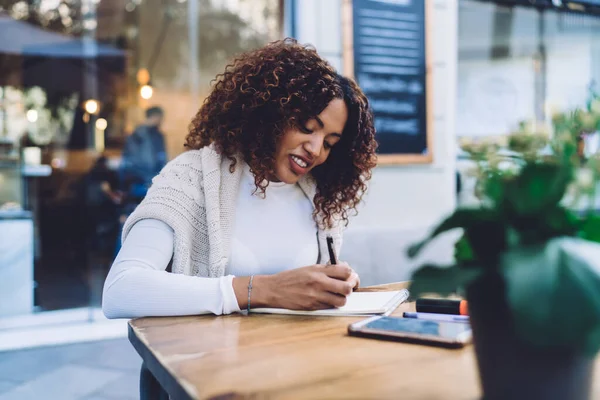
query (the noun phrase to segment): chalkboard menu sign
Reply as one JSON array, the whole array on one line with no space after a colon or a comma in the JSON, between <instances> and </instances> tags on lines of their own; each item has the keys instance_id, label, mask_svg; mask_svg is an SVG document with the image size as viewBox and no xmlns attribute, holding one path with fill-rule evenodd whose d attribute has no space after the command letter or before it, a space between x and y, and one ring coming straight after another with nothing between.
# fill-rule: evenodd
<instances>
[{"instance_id":1,"label":"chalkboard menu sign","mask_svg":"<svg viewBox=\"0 0 600 400\"><path fill-rule=\"evenodd\" d=\"M408 156L412 162L430 162L432 158L427 129L432 129L428 121L427 93L426 42L426 4L429 0L352 0L352 31L354 66L354 77L369 99L374 114L380 155ZM402 161L402 157L395 157L397 161Z\"/></svg>"}]
</instances>

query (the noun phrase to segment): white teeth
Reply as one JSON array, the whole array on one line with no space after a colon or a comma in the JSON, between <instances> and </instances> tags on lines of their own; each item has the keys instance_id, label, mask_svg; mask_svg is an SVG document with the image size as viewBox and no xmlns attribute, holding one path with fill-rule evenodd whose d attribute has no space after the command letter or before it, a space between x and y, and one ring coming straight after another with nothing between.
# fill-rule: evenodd
<instances>
[{"instance_id":1,"label":"white teeth","mask_svg":"<svg viewBox=\"0 0 600 400\"><path fill-rule=\"evenodd\" d=\"M303 168L305 168L309 165L306 162L298 157L292 155L292 158L296 164L297 164Z\"/></svg>"}]
</instances>

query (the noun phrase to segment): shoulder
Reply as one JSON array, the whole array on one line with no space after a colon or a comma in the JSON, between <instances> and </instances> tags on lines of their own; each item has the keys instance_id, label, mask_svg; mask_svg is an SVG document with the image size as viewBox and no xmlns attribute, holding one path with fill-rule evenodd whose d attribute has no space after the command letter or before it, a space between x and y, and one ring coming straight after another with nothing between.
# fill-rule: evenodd
<instances>
[{"instance_id":1,"label":"shoulder","mask_svg":"<svg viewBox=\"0 0 600 400\"><path fill-rule=\"evenodd\" d=\"M201 149L195 150L187 150L168 162L158 175L153 179L153 186L173 186L178 187L185 186L193 188L198 188L202 187L203 175L214 167L212 165L218 165L221 159L218 153L210 145Z\"/></svg>"},{"instance_id":2,"label":"shoulder","mask_svg":"<svg viewBox=\"0 0 600 400\"><path fill-rule=\"evenodd\" d=\"M202 175L203 163L203 149L198 150L189 150L182 153L166 164L158 175L153 179L153 183L157 185L169 183L194 180Z\"/></svg>"},{"instance_id":3,"label":"shoulder","mask_svg":"<svg viewBox=\"0 0 600 400\"><path fill-rule=\"evenodd\" d=\"M211 145L195 150L188 150L180 154L168 163L167 166L185 166L192 168L201 169L203 164L206 164L206 162L220 161L221 157L215 150L214 145Z\"/></svg>"},{"instance_id":4,"label":"shoulder","mask_svg":"<svg viewBox=\"0 0 600 400\"><path fill-rule=\"evenodd\" d=\"M204 149L197 150L188 150L180 154L171 161L167 163L167 167L177 167L175 166L194 168L201 168L204 151Z\"/></svg>"},{"instance_id":5,"label":"shoulder","mask_svg":"<svg viewBox=\"0 0 600 400\"><path fill-rule=\"evenodd\" d=\"M125 140L126 144L133 145L137 145L141 144L144 140L145 136L144 134L145 128L144 126L137 126L131 134L127 136Z\"/></svg>"},{"instance_id":6,"label":"shoulder","mask_svg":"<svg viewBox=\"0 0 600 400\"><path fill-rule=\"evenodd\" d=\"M125 142L129 144L134 142L138 139L140 135L138 129L136 128L137 129L132 132L125 138Z\"/></svg>"}]
</instances>

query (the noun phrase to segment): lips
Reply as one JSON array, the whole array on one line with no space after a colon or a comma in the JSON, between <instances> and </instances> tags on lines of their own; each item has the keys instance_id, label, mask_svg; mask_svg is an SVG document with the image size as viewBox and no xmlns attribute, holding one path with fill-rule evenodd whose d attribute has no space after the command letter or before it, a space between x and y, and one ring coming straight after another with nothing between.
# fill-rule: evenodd
<instances>
[{"instance_id":1,"label":"lips","mask_svg":"<svg viewBox=\"0 0 600 400\"><path fill-rule=\"evenodd\" d=\"M300 175L306 174L309 170L311 165L311 162L310 162L303 157L298 156L294 155L290 155L289 157L290 167L295 174Z\"/></svg>"}]
</instances>

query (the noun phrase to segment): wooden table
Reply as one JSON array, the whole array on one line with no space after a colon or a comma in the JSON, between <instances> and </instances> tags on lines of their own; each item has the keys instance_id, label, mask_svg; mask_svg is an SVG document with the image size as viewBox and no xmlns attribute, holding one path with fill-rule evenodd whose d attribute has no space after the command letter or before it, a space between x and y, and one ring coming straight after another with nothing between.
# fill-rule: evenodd
<instances>
[{"instance_id":1,"label":"wooden table","mask_svg":"<svg viewBox=\"0 0 600 400\"><path fill-rule=\"evenodd\" d=\"M480 394L476 363L472 346L458 350L353 337L347 335L347 325L363 318L352 317L317 317L266 315L247 315L148 318L132 320L129 325L129 339L152 374L173 399L234 399L243 398L262 399L271 398L294 399L385 399L478 399ZM395 290L406 287L406 282L362 289L366 291ZM593 398L600 398L600 365L597 364ZM400 305L393 315L400 315L405 311L414 311L414 302Z\"/></svg>"}]
</instances>

